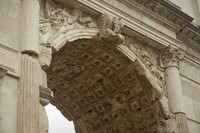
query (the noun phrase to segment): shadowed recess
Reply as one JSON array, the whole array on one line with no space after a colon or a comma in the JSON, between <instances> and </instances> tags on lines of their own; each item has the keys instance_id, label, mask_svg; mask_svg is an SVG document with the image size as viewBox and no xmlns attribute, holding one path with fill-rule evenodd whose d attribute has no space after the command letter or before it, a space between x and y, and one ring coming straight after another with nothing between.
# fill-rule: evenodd
<instances>
[{"instance_id":1,"label":"shadowed recess","mask_svg":"<svg viewBox=\"0 0 200 133\"><path fill-rule=\"evenodd\" d=\"M83 39L68 43L57 52L53 54L52 62L47 71L48 81L48 85L54 93L55 98L51 103L57 107L68 120L73 120L76 128L76 133L144 133L149 133L154 131L158 127L159 123L157 116L157 110L153 101L153 87L144 75L140 75L138 71L136 70L134 62L131 61L119 51L116 48L113 44L110 44L100 40L84 39Z\"/></svg>"}]
</instances>

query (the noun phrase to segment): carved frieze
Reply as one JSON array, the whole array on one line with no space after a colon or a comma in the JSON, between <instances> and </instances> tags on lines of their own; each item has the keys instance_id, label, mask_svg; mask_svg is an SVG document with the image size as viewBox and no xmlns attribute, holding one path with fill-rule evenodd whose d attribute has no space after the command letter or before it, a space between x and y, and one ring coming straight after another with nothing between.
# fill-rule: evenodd
<instances>
[{"instance_id":1,"label":"carved frieze","mask_svg":"<svg viewBox=\"0 0 200 133\"><path fill-rule=\"evenodd\" d=\"M87 27L92 28L96 28L96 22L93 20L96 18L93 18L88 14L78 9L72 9L55 3L51 0L47 0L46 2L45 9L45 15L40 17L40 31L41 39L42 43L47 43L43 41L46 40L46 41L55 34L60 32L64 32L67 30L74 28L82 28ZM43 36L46 35L46 37ZM47 34L48 32L48 36Z\"/></svg>"},{"instance_id":2,"label":"carved frieze","mask_svg":"<svg viewBox=\"0 0 200 133\"><path fill-rule=\"evenodd\" d=\"M162 50L160 54L161 58L160 56L161 60L161 66L165 67L166 68L172 66L180 67L179 66L179 62L182 58L183 60L184 54L185 53L178 48L171 45L170 44L167 48Z\"/></svg>"}]
</instances>

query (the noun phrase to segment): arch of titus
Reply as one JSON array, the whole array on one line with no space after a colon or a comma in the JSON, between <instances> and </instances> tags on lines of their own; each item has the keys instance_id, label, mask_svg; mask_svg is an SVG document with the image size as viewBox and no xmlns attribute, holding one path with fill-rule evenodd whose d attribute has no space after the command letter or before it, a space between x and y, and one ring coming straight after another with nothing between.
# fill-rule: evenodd
<instances>
[{"instance_id":1,"label":"arch of titus","mask_svg":"<svg viewBox=\"0 0 200 133\"><path fill-rule=\"evenodd\" d=\"M44 108L49 102L58 108L66 119L74 122L76 133L200 133L200 13L200 0L0 0L0 133L48 133L48 119Z\"/></svg>"}]
</instances>

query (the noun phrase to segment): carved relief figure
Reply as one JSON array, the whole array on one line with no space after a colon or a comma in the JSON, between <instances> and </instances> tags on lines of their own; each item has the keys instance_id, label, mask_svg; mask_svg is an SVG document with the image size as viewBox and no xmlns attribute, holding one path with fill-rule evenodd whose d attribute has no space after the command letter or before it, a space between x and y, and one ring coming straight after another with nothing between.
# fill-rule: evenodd
<instances>
[{"instance_id":1,"label":"carved relief figure","mask_svg":"<svg viewBox=\"0 0 200 133\"><path fill-rule=\"evenodd\" d=\"M123 43L125 39L123 35L121 35L121 31L124 25L123 24L121 21L121 19L116 17L113 17L107 14L103 14L101 15L100 15L98 19L99 19L100 27L100 37L106 40L107 41L119 44Z\"/></svg>"},{"instance_id":2,"label":"carved relief figure","mask_svg":"<svg viewBox=\"0 0 200 133\"><path fill-rule=\"evenodd\" d=\"M165 119L169 119L175 116L170 112L168 100L164 94L162 93L159 98L158 103L159 109L161 114Z\"/></svg>"},{"instance_id":3,"label":"carved relief figure","mask_svg":"<svg viewBox=\"0 0 200 133\"><path fill-rule=\"evenodd\" d=\"M68 13L64 10L66 9L56 9L58 10L54 10L50 12L49 13L49 19L52 21L50 21L52 26L57 30L62 26L67 26L67 22L69 14L68 16Z\"/></svg>"}]
</instances>

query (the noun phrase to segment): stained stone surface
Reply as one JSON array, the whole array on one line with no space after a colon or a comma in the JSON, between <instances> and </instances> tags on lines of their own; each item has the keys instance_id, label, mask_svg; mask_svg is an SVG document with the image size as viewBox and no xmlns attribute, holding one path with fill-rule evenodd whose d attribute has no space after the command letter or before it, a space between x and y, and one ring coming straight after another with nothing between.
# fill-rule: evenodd
<instances>
[{"instance_id":1,"label":"stained stone surface","mask_svg":"<svg viewBox=\"0 0 200 133\"><path fill-rule=\"evenodd\" d=\"M109 133L113 132L128 133L134 132L145 133L153 131L158 126L157 113L154 102L152 102L153 88L144 75L139 75L134 68L134 63L132 62L118 51L114 46L99 40L79 40L71 43L68 43L56 53L53 55L52 62L47 71L48 79L48 84L54 93L54 99L52 102L62 113L67 119L74 121L78 131L81 132L82 127L76 123L76 120L83 121L86 130L90 133L100 133L105 132Z\"/></svg>"}]
</instances>

